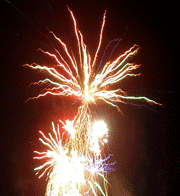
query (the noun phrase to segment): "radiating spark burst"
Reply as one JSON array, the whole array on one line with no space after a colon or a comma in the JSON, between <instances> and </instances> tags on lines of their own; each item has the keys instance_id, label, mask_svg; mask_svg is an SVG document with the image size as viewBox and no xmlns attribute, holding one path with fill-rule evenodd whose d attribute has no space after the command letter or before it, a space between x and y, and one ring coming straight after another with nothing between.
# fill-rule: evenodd
<instances>
[{"instance_id":1,"label":"radiating spark burst","mask_svg":"<svg viewBox=\"0 0 180 196\"><path fill-rule=\"evenodd\" d=\"M50 87L44 89L44 93L40 94L36 97L30 98L31 99L39 98L48 94L59 96L63 95L66 96L74 96L78 99L82 100L83 104L87 104L90 102L95 102L99 99L104 101L109 104L117 107L116 103L119 102L126 103L130 100L143 100L152 104L159 104L154 101L142 96L141 97L127 96L125 92L121 88L112 90L108 87L119 82L125 78L131 76L138 76L141 74L137 74L131 73L140 66L133 63L128 63L127 60L138 52L140 46L135 45L128 50L123 54L117 57L114 61L110 61L106 63L102 69L95 75L94 74L96 62L101 45L102 41L104 25L105 25L106 11L104 15L100 35L99 43L93 59L91 57L83 40L83 37L80 31L77 27L77 24L74 16L71 10L68 7L73 20L75 33L77 41L79 53L79 57L75 58L72 52L67 47L65 43L52 32L50 32L55 39L64 50L66 55L66 60L62 56L56 48L55 50L55 54L40 49L43 53L55 60L57 68L38 65L39 64L34 63L30 65L28 64L24 65L33 69L38 70L43 70L47 72L50 77L31 84L39 84L47 85ZM61 75L61 68L66 73Z\"/></svg>"},{"instance_id":2,"label":"radiating spark burst","mask_svg":"<svg viewBox=\"0 0 180 196\"><path fill-rule=\"evenodd\" d=\"M110 159L111 155L104 159L101 158L101 156L94 155L94 154L86 156L81 153L77 151L76 146L77 141L74 141L73 149L71 149L70 142L66 140L63 146L63 139L59 131L59 126L57 130L55 128L54 123L52 123L54 137L50 132L48 138L41 130L40 133L42 137L38 139L47 147L47 150L43 152L33 151L38 155L33 158L44 161L44 164L33 169L36 171L40 178L47 173L48 179L48 183L46 189L46 196L54 195L53 196L65 195L69 196L72 195L76 196L89 195L91 191L95 196L97 191L100 191L102 195L106 195L106 187L104 188L98 183L99 179L103 180L103 183L106 184L108 183L105 174L110 170L112 170L111 165L112 167L115 163L109 164L105 163ZM65 121L68 123L71 121Z\"/></svg>"}]
</instances>

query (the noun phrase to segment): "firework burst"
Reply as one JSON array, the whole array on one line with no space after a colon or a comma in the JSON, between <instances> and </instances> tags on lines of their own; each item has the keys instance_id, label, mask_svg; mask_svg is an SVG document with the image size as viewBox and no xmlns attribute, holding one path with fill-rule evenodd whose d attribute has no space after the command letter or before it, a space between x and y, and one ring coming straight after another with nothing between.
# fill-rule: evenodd
<instances>
[{"instance_id":1,"label":"firework burst","mask_svg":"<svg viewBox=\"0 0 180 196\"><path fill-rule=\"evenodd\" d=\"M118 56L115 60L106 62L103 67L99 68L95 71L98 54L102 43L103 31L105 25L106 11L104 14L99 41L94 57L91 57L83 40L83 36L77 26L75 18L71 10L68 7L73 21L75 34L77 41L79 54L76 58L68 48L65 43L52 32L50 32L59 45L64 49L65 57L62 56L58 50L54 48L54 54L40 49L40 51L55 61L55 66L48 67L39 65L35 63L24 65L33 69L47 72L48 78L32 83L32 85L44 85L44 92L30 99L36 99L45 96L49 94L57 96L72 96L81 101L82 103L78 110L77 114L73 120L60 121L62 125L63 133L59 131L59 125L57 130L52 122L53 136L50 132L47 137L44 133L40 131L41 136L40 141L46 148L44 152L34 151L36 155L33 159L41 160L42 164L34 169L40 178L46 174L48 182L47 181L46 196L68 196L72 195L76 196L91 195L95 196L99 195L108 196L107 184L108 186L107 173L111 170L115 163L109 163L110 155L106 157L102 150L108 139L108 130L104 121L95 121L91 115L89 104L91 102L96 103L97 100L102 100L107 103L118 108L117 103L119 102L126 103L132 100L143 100L152 104L159 104L145 97L139 97L129 96L120 88L112 90L110 87L127 77L140 75L132 72L140 66L136 64L127 62L129 58L135 55L139 49L138 45L133 46L123 54ZM63 139L64 132L69 136Z\"/></svg>"},{"instance_id":2,"label":"firework burst","mask_svg":"<svg viewBox=\"0 0 180 196\"><path fill-rule=\"evenodd\" d=\"M31 84L41 85L45 85L44 93L40 94L37 96L29 99L35 99L49 94L57 96L75 96L77 99L82 100L82 104L87 104L90 102L96 102L96 100L102 100L111 105L118 107L116 103L119 102L125 103L130 100L143 100L150 103L155 104L159 104L145 97L137 97L129 96L120 88L112 90L110 86L119 82L127 77L135 76L139 76L141 74L137 74L131 73L140 66L136 64L127 62L128 59L136 54L139 50L139 46L137 45L132 46L130 49L123 54L117 57L114 61L110 61L106 63L100 71L95 75L95 67L96 61L101 44L103 35L103 31L105 23L106 11L104 14L101 30L99 42L94 58L91 57L83 40L83 36L77 27L77 24L74 16L71 10L69 8L74 24L75 33L77 40L79 53L79 57L75 58L73 54L69 51L65 43L52 32L50 32L59 44L63 48L67 58L68 62L62 56L55 48L55 54L40 49L44 54L55 60L56 64L56 68L52 67L42 66L35 63L31 64L32 65L26 64L24 65L33 69L38 70L42 70L46 72L51 77ZM66 74L60 74L62 69Z\"/></svg>"},{"instance_id":3,"label":"firework burst","mask_svg":"<svg viewBox=\"0 0 180 196\"><path fill-rule=\"evenodd\" d=\"M109 161L111 155L105 158L102 158L100 151L99 143L101 143L100 138L102 138L104 134L107 134L107 129L105 124L102 120L93 124L93 133L98 132L99 126L103 124L104 128L98 136L93 136L96 134L92 134L91 143L94 147L85 153L82 148L79 147L77 140L71 140L71 137L63 141L63 134L60 133L59 128L55 129L54 122L52 125L53 135L50 133L48 133L48 138L42 131L38 131L40 132L42 138L39 138L42 144L46 146L47 150L42 152L34 151L36 155L33 159L42 160L43 164L35 168L36 173L40 178L46 174L48 181L46 189L46 196L54 195L52 196L65 195L73 195L77 196L88 195L92 192L95 196L99 190L103 196L104 194L105 196L107 191L106 186L108 182L106 178L107 173L115 163L108 164L108 159ZM68 133L74 129L73 124L72 126L73 121L66 121L66 125L64 122L64 128ZM104 187L99 185L99 181L103 182Z\"/></svg>"}]
</instances>

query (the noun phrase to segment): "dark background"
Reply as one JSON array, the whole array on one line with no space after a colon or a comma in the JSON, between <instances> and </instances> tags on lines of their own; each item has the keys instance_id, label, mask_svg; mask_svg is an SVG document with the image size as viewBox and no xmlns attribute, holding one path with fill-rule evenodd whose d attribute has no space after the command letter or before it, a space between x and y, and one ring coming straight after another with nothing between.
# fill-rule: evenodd
<instances>
[{"instance_id":1,"label":"dark background","mask_svg":"<svg viewBox=\"0 0 180 196\"><path fill-rule=\"evenodd\" d=\"M179 107L177 100L179 89L177 78L179 68L178 59L178 7L178 3L168 2L160 3L156 1L138 3L134 1L71 1L41 0L37 2L29 0L15 1L11 0L11 4L1 0L1 72L1 98L0 102L1 122L0 138L1 142L1 156L0 195L43 195L45 191L45 178L39 180L32 169L38 164L33 160L33 151L38 149L40 145L38 131L42 130L46 133L51 130L51 121L57 123L59 119L65 120L72 117L76 114L79 103L72 105L75 100L71 98L60 98L49 96L24 103L28 98L37 95L41 89L37 87L28 87L32 81L37 81L41 78L41 74L23 66L23 64L37 62L42 63L48 63L46 57L36 50L40 48L48 49L50 35L48 29L52 31L75 50L76 42L72 21L66 5L71 8L76 18L78 26L84 36L84 40L91 55L95 53L98 41L104 10L107 10L107 15L100 57L109 41L118 38L123 38L116 50L113 57L124 52L134 44L138 44L141 48L140 53L132 60L143 65L138 69L144 76L126 79L117 86L128 92L129 95L142 95L163 104L163 107L152 106L140 108L136 106L119 104L122 113L104 103L100 103L96 106L91 106L96 117L105 120L109 129L109 152L115 155L113 160L117 160L116 171L108 176L111 183L110 195L172 195L178 189L178 170L179 154L178 150L179 144L178 136L177 113Z\"/></svg>"}]
</instances>

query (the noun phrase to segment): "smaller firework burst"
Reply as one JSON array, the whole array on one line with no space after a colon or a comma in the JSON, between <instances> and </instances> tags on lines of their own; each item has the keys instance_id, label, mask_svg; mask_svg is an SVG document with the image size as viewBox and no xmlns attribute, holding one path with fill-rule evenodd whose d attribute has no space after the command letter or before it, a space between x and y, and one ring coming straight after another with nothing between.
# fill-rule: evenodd
<instances>
[{"instance_id":1,"label":"smaller firework burst","mask_svg":"<svg viewBox=\"0 0 180 196\"><path fill-rule=\"evenodd\" d=\"M63 136L64 132L61 134L58 127L56 131L55 127L53 122L52 125L53 135L50 133L48 133L48 138L42 131L38 131L43 138L38 138L41 142L47 149L43 152L33 151L37 156L33 157L36 159L41 160L43 164L38 167L34 169L36 171L40 178L46 174L48 182L46 189L46 195L49 196L53 195L54 196L65 195L69 196L71 195L78 196L87 195L91 193L95 195L100 191L102 195L106 195L106 187L107 183L106 175L108 171L112 169L111 167L115 163L109 164L107 163L111 155L104 159L101 157L99 143L102 143L104 134L107 136L107 127L103 121L98 121L93 124L93 129L91 137L92 139L91 144L92 148L91 150L91 154L87 154L77 150L75 146L78 146L78 140L72 140L73 135L75 134L74 123L75 119L72 121L67 120L65 123L61 121L64 125L63 128L70 134L70 138L63 140ZM99 125L104 126L104 130L102 133L95 136L95 132L98 132Z\"/></svg>"}]
</instances>

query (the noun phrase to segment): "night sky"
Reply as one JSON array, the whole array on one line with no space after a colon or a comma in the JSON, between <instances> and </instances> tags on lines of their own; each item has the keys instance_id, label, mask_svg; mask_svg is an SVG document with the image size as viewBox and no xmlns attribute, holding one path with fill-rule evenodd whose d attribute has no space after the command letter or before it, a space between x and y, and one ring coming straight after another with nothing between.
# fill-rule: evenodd
<instances>
[{"instance_id":1,"label":"night sky","mask_svg":"<svg viewBox=\"0 0 180 196\"><path fill-rule=\"evenodd\" d=\"M134 1L102 1L98 0L92 1L72 1L42 0L36 1L29 0L11 1L13 6L5 1L1 1L1 54L1 94L0 98L1 124L0 137L1 141L0 182L0 195L35 196L45 194L45 177L39 180L32 169L38 165L33 159L33 151L39 149L41 145L38 139L40 130L46 133L51 131L51 121L57 123L59 119L64 120L73 118L80 103L73 98L49 96L24 103L28 98L37 95L43 90L36 86L28 87L31 82L36 81L42 78L40 73L23 66L26 62L30 64L34 62L40 63L41 65L51 63L37 48L42 48L46 50L50 49L48 39L53 39L48 30L52 31L65 42L72 50L76 52L76 39L72 21L66 5L70 7L76 18L78 27L84 36L84 40L91 55L95 53L98 43L100 30L104 11L107 10L107 14L101 50L99 54L99 63L105 48L112 39L122 38L112 57L113 58L129 49L134 44L138 44L141 48L139 53L131 61L142 65L137 71L143 74L139 77L126 79L117 85L131 95L144 96L163 104L163 107L152 106L146 107L119 104L122 113L102 102L90 106L95 117L106 121L109 129L109 152L115 155L112 160L117 161L116 170L108 176L112 186L110 190L112 196L123 195L156 195L161 196L173 194L178 184L178 163L179 157L178 148L179 144L178 137L178 123L177 112L179 108L177 97L179 90L177 78L178 67L177 56L178 47L177 43L178 37L177 4L170 4L166 2L161 3L154 1L138 3Z\"/></svg>"}]
</instances>

